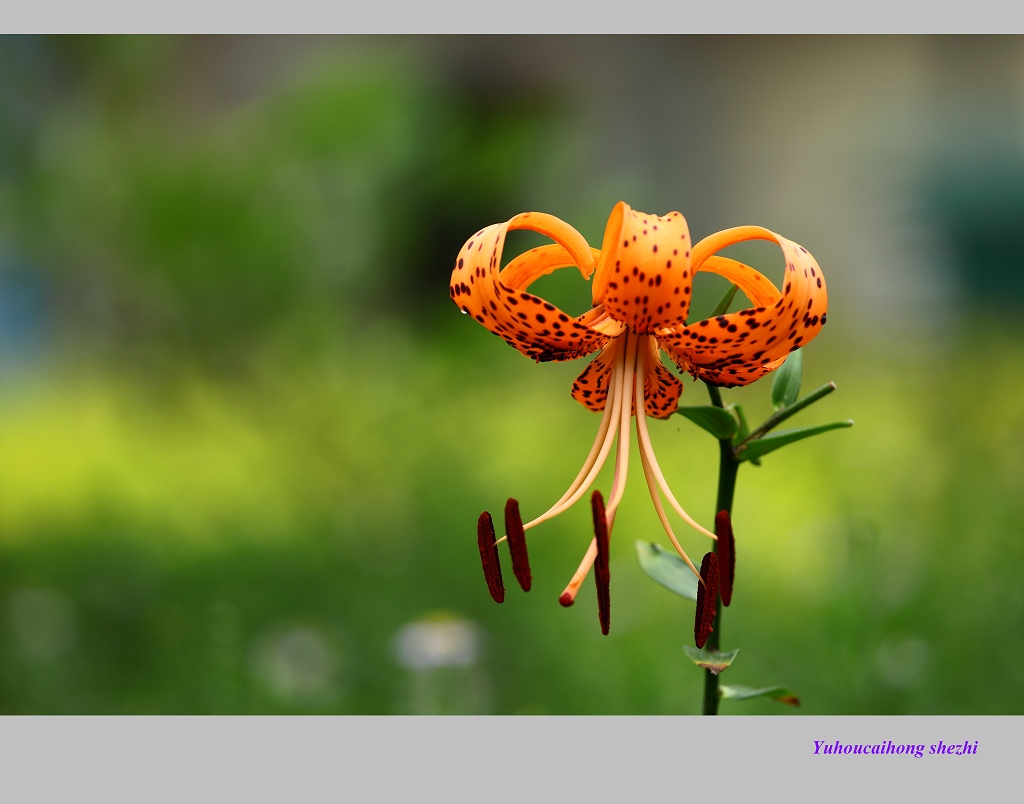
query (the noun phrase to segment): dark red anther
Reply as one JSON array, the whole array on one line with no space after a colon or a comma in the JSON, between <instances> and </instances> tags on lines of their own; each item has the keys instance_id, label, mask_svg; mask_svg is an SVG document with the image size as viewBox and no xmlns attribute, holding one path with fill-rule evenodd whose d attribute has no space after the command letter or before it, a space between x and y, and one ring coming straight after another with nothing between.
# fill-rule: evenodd
<instances>
[{"instance_id":1,"label":"dark red anther","mask_svg":"<svg viewBox=\"0 0 1024 804\"><path fill-rule=\"evenodd\" d=\"M702 583L698 584L694 633L697 648L703 648L713 628L713 621L716 613L717 605L719 578L718 560L714 552L709 552L704 556L700 572Z\"/></svg>"},{"instance_id":2,"label":"dark red anther","mask_svg":"<svg viewBox=\"0 0 1024 804\"><path fill-rule=\"evenodd\" d=\"M524 591L530 591L532 580L527 551L526 539L518 503L515 499L509 498L505 507L505 526L508 544L510 549L513 571L517 580Z\"/></svg>"},{"instance_id":3,"label":"dark red anther","mask_svg":"<svg viewBox=\"0 0 1024 804\"><path fill-rule=\"evenodd\" d=\"M730 606L735 568L735 550L734 537L729 511L723 510L716 515L715 522L715 530L717 538L717 550L721 598L724 606Z\"/></svg>"},{"instance_id":4,"label":"dark red anther","mask_svg":"<svg viewBox=\"0 0 1024 804\"><path fill-rule=\"evenodd\" d=\"M607 636L610 626L610 598L609 539L606 515L603 498L600 491L595 491L592 496L592 506L594 526L597 546L597 555L594 565L599 611L602 633Z\"/></svg>"},{"instance_id":5,"label":"dark red anther","mask_svg":"<svg viewBox=\"0 0 1024 804\"><path fill-rule=\"evenodd\" d=\"M478 520L478 545L484 573L491 596L498 604L504 601L505 593L501 573L498 550L495 541L495 532L490 514L485 511L480 516Z\"/></svg>"}]
</instances>

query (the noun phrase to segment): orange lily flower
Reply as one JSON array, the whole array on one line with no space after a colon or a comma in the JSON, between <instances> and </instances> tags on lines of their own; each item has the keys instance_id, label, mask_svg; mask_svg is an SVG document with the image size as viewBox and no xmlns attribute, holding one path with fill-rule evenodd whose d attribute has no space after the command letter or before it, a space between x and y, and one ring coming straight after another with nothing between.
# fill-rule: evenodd
<instances>
[{"instance_id":1,"label":"orange lily flower","mask_svg":"<svg viewBox=\"0 0 1024 804\"><path fill-rule=\"evenodd\" d=\"M489 513L482 514L477 531L491 594L500 602L504 595L495 544L509 539L515 572L524 590L530 587L524 532L566 511L589 490L617 440L614 478L606 507L599 492L593 496L596 535L559 601L570 606L590 569L597 560L602 629L607 634L607 575L607 556L600 542L610 533L625 485L629 456L630 418L635 416L641 464L657 515L671 543L697 576L701 576L678 541L668 521L661 494L686 523L714 540L715 534L693 520L674 497L654 455L646 418L668 418L676 409L683 386L662 361L663 350L681 371L716 386L747 386L779 366L790 352L808 343L826 322L827 292L819 266L805 248L762 227L746 226L723 230L692 245L686 221L678 211L658 216L637 212L621 201L611 212L600 250L593 249L573 227L547 213L527 212L477 231L460 250L451 278L450 295L459 308L516 349L539 362L568 360L600 352L573 383L572 396L590 410L603 413L595 442L575 481L549 510L523 525L514 499L506 507L506 536L496 540ZM687 324L693 280L696 271L716 272L738 286L754 306L737 312ZM593 309L575 318L526 290L536 279L559 268L575 266L592 284ZM726 246L749 240L771 240L781 246L786 262L782 292L761 273L737 261L716 254ZM551 238L555 243L529 250L501 268L501 257L507 231L529 229Z\"/></svg>"}]
</instances>

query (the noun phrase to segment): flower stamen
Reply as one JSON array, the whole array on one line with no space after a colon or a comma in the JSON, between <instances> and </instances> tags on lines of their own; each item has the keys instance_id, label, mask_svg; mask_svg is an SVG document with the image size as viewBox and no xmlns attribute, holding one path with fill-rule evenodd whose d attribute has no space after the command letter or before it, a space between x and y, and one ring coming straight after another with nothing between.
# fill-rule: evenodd
<instances>
[{"instance_id":1,"label":"flower stamen","mask_svg":"<svg viewBox=\"0 0 1024 804\"><path fill-rule=\"evenodd\" d=\"M719 573L717 555L713 552L708 552L703 558L700 574L702 583L698 585L694 629L695 643L698 648L703 648L713 629L713 621L716 615L719 580Z\"/></svg>"},{"instance_id":2,"label":"flower stamen","mask_svg":"<svg viewBox=\"0 0 1024 804\"><path fill-rule=\"evenodd\" d=\"M730 515L727 510L722 510L716 515L715 526L718 537L718 544L717 548L720 580L720 593L724 607L730 605L735 571L735 550L734 537Z\"/></svg>"},{"instance_id":3,"label":"flower stamen","mask_svg":"<svg viewBox=\"0 0 1024 804\"><path fill-rule=\"evenodd\" d=\"M527 523L523 528L527 530L562 513L576 503L592 484L606 460L618 430L618 408L621 403L617 392L623 367L623 348L616 340L613 347L616 351L609 381L608 400L599 427L598 433L590 452L579 473L569 488L562 496L548 511Z\"/></svg>"},{"instance_id":4,"label":"flower stamen","mask_svg":"<svg viewBox=\"0 0 1024 804\"><path fill-rule=\"evenodd\" d=\"M668 501L684 521L695 529L713 539L718 537L691 518L678 502L672 493L665 478L659 467L651 442L645 416L637 415L637 430L642 454L647 454L652 474ZM642 402L643 392L641 382L642 378L638 382L639 392L638 407Z\"/></svg>"},{"instance_id":5,"label":"flower stamen","mask_svg":"<svg viewBox=\"0 0 1024 804\"><path fill-rule=\"evenodd\" d=\"M529 563L525 535L518 502L513 498L508 498L504 511L506 536L510 548L513 571L523 591L530 591L532 579Z\"/></svg>"},{"instance_id":6,"label":"flower stamen","mask_svg":"<svg viewBox=\"0 0 1024 804\"><path fill-rule=\"evenodd\" d=\"M564 607L569 607L573 605L579 589L595 560L597 555L597 539L593 538L584 557L569 583L559 597L559 603Z\"/></svg>"},{"instance_id":7,"label":"flower stamen","mask_svg":"<svg viewBox=\"0 0 1024 804\"><path fill-rule=\"evenodd\" d=\"M611 492L607 508L609 521L613 520L615 513L624 493L628 464L630 440L629 435L630 431L629 420L632 413L632 387L637 365L637 336L627 329L624 338L625 342L623 370L615 389L619 409L618 436L616 463ZM638 419L644 415L643 410L638 409Z\"/></svg>"},{"instance_id":8,"label":"flower stamen","mask_svg":"<svg viewBox=\"0 0 1024 804\"><path fill-rule=\"evenodd\" d=\"M616 464L609 503L605 509L602 496L601 503L605 521L606 537L613 525L617 507L623 496L628 466L629 440L629 418L631 414L631 397L627 397L627 389L631 389L637 361L637 337L627 330L623 337L624 343L616 355L609 387L610 402L605 409L612 408L611 421L600 459L592 469L582 487L562 509L566 509L585 492L596 475L607 456L607 450L612 438L618 437ZM599 555L598 538L594 538L575 574L558 600L564 606L572 606L580 585ZM606 620L602 614L602 624Z\"/></svg>"},{"instance_id":9,"label":"flower stamen","mask_svg":"<svg viewBox=\"0 0 1024 804\"><path fill-rule=\"evenodd\" d=\"M480 516L478 520L478 544L483 570L490 594L496 603L502 603L505 597L505 592L500 567L500 562L492 519L490 513L485 511Z\"/></svg>"},{"instance_id":10,"label":"flower stamen","mask_svg":"<svg viewBox=\"0 0 1024 804\"><path fill-rule=\"evenodd\" d=\"M608 523L603 498L599 490L595 490L592 496L592 509L597 551L594 565L600 623L603 635L608 635L610 626L610 580L609 557L609 540Z\"/></svg>"},{"instance_id":11,"label":"flower stamen","mask_svg":"<svg viewBox=\"0 0 1024 804\"><path fill-rule=\"evenodd\" d=\"M484 512L478 521L478 543L487 586L496 602L505 599L496 545L508 540L515 576L525 591L532 585L525 531L568 510L593 488L615 445L615 465L607 506L601 493L592 494L596 534L560 599L562 606L572 605L584 578L595 565L602 630L607 633L609 614L607 582L608 542L624 492L630 455L630 416L637 415L636 434L644 476L659 519L672 545L699 579L700 599L694 633L701 646L712 629L720 573L724 606L731 601L735 557L730 520L724 511L717 514L714 534L690 517L671 491L655 455L645 417L668 418L677 406L684 385L661 360L664 351L678 370L721 387L746 386L778 367L789 353L815 338L827 316L827 291L817 263L805 248L762 227L735 227L693 243L683 215L650 216L619 202L610 214L600 250L590 247L583 235L568 224L546 213L526 212L478 230L460 250L449 281L452 302L495 335L536 362L571 360L601 352L573 382L572 397L589 410L603 412L595 440L578 474L556 503L524 526L517 501L510 499L505 507L505 534L496 540L490 513ZM718 274L744 290L752 307L687 324L694 276L699 270ZM527 289L536 279L573 265L591 282L592 309L575 318ZM753 268L717 254L723 248L749 240L774 241L787 259L782 290ZM719 543L700 573L686 554L668 522L669 505L690 526ZM511 230L529 230L552 239L555 243L529 250L501 268L506 235Z\"/></svg>"},{"instance_id":12,"label":"flower stamen","mask_svg":"<svg viewBox=\"0 0 1024 804\"><path fill-rule=\"evenodd\" d=\"M674 547L696 576L700 574L682 547L668 522L664 508L657 490L656 483L660 487L686 522L704 534L715 537L688 516L672 495L657 463L646 422L644 388L644 374L645 366L644 359L638 359L637 364L634 391L634 399L637 412L636 420L639 451L646 481L656 512L667 535Z\"/></svg>"},{"instance_id":13,"label":"flower stamen","mask_svg":"<svg viewBox=\"0 0 1024 804\"><path fill-rule=\"evenodd\" d=\"M657 490L655 486L656 482L652 475L651 468L646 450L641 449L640 455L645 477L654 507L665 532L678 553L698 578L700 574L682 547L668 522L666 514Z\"/></svg>"}]
</instances>

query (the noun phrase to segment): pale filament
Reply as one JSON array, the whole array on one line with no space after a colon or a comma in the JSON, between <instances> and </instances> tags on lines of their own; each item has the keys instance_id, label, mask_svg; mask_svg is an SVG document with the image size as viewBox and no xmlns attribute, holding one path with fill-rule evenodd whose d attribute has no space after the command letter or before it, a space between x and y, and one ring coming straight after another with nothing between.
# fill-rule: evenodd
<instances>
[{"instance_id":1,"label":"pale filament","mask_svg":"<svg viewBox=\"0 0 1024 804\"><path fill-rule=\"evenodd\" d=\"M637 431L640 444L641 454L647 454L653 475L665 496L676 511L687 524L713 539L717 539L716 535L699 524L690 517L674 497L659 467L650 439L645 415L637 414ZM639 379L636 395L638 400L637 405L639 410L643 396L643 389Z\"/></svg>"},{"instance_id":2,"label":"pale filament","mask_svg":"<svg viewBox=\"0 0 1024 804\"><path fill-rule=\"evenodd\" d=\"M560 601L565 605L571 605L574 601L579 589L597 558L597 541L595 536L592 540L580 564L569 583L560 596ZM614 525L614 515L608 515L606 510L609 535Z\"/></svg>"},{"instance_id":3,"label":"pale filament","mask_svg":"<svg viewBox=\"0 0 1024 804\"><path fill-rule=\"evenodd\" d=\"M564 601L563 605L571 604L575 599L580 587L585 579L596 559L597 553L597 541L595 536L591 542L580 565L567 586L560 596L560 601Z\"/></svg>"},{"instance_id":4,"label":"pale filament","mask_svg":"<svg viewBox=\"0 0 1024 804\"><path fill-rule=\"evenodd\" d=\"M614 387L614 397L618 422L612 427L611 436L618 430L618 440L616 462L611 494L605 510L608 532L612 529L617 508L623 496L628 466L629 444L629 419L632 407L632 396L627 397L627 390L632 388L634 374L637 367L637 348L638 338L627 330L624 338L626 347L618 353L623 355L622 373ZM579 567L560 597L561 601L570 603L574 600L579 588L593 564L597 555L596 536L592 541ZM615 363L620 362L618 355Z\"/></svg>"},{"instance_id":5,"label":"pale filament","mask_svg":"<svg viewBox=\"0 0 1024 804\"><path fill-rule=\"evenodd\" d=\"M642 413L644 406L644 358L637 361L634 395L637 411L637 422L638 444L640 455L645 477L654 506L663 527L670 540L677 551L696 576L700 579L700 574L678 541L669 524L659 495L656 486L656 480L652 472L652 461L656 466L656 461L649 438L644 438L641 434L641 426L646 432L646 414Z\"/></svg>"},{"instance_id":6,"label":"pale filament","mask_svg":"<svg viewBox=\"0 0 1024 804\"><path fill-rule=\"evenodd\" d=\"M634 404L636 411L638 446L645 477L658 517L672 544L694 574L700 579L700 573L681 546L668 521L657 487L661 489L675 509L688 524L713 539L718 537L694 521L685 511L672 494L657 462L647 427L644 388L644 374L646 351L639 347L640 338L627 331L623 375L616 388L614 398L619 418L618 426L613 426L611 433L618 429L619 438L616 467L612 493L606 510L610 532L618 504L622 497L628 463L629 427L628 417ZM594 563L597 553L596 537L594 538L578 568L559 599L567 604L573 602L579 589ZM631 399L625 399L626 388L630 388Z\"/></svg>"},{"instance_id":7,"label":"pale filament","mask_svg":"<svg viewBox=\"0 0 1024 804\"><path fill-rule=\"evenodd\" d=\"M688 515L672 494L657 462L647 429L644 390L644 371L647 352L640 347L643 337L626 330L622 337L615 340L605 408L595 441L579 473L566 492L548 511L523 526L527 530L566 511L580 499L592 485L608 457L613 443L617 438L616 461L611 491L606 508L607 527L611 531L617 509L623 497L629 460L630 435L629 418L636 411L638 445L645 478L659 519L672 544L699 579L699 572L684 551L669 524L657 487L661 490L674 508L689 525L714 539L715 535L698 524ZM596 536L591 542L579 566L560 598L565 605L571 605L597 557ZM504 535L496 543L507 540Z\"/></svg>"},{"instance_id":8,"label":"pale filament","mask_svg":"<svg viewBox=\"0 0 1024 804\"><path fill-rule=\"evenodd\" d=\"M637 349L638 337L627 330L625 337L625 356L624 373L620 380L619 397L620 397L619 410L618 444L615 470L610 498L606 507L609 524L613 519L624 492L628 463L630 440L629 420L632 413L632 387L637 364Z\"/></svg>"},{"instance_id":9,"label":"pale filament","mask_svg":"<svg viewBox=\"0 0 1024 804\"><path fill-rule=\"evenodd\" d=\"M546 512L523 526L525 531L566 511L580 499L592 484L607 458L619 427L618 412L622 402L622 381L624 346L616 340L612 368L609 380L607 400L597 436L589 454L579 474L559 501ZM500 543L505 537L495 542Z\"/></svg>"}]
</instances>

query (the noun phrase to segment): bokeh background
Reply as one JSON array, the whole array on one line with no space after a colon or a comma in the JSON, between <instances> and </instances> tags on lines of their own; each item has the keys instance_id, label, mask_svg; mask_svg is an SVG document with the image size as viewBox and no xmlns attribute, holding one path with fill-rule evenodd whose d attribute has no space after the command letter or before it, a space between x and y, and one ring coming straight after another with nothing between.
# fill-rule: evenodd
<instances>
[{"instance_id":1,"label":"bokeh background","mask_svg":"<svg viewBox=\"0 0 1024 804\"><path fill-rule=\"evenodd\" d=\"M833 379L840 389L801 416L800 425L853 417L856 423L742 467L736 499L737 588L723 626L723 647L743 649L723 683L790 686L804 703L798 711L767 700L723 703L723 714L1024 714L1024 321L1024 39L991 37L362 37L10 37L0 39L0 713L311 713L686 714L698 712L703 677L681 651L692 639L693 607L644 577L635 558L636 539L664 540L639 473L632 478L613 533L611 636L601 637L591 583L568 611L555 602L591 537L586 504L530 532L535 589L496 606L487 594L474 543L476 516L513 496L534 516L559 497L589 450L598 419L569 398L570 383L586 362L534 365L452 306L447 280L458 248L476 229L529 209L558 214L599 245L606 216L619 199L647 212L683 211L696 238L739 223L762 224L808 247L829 278L829 326L805 351L805 391ZM704 523L712 518L718 447L707 434L678 417L651 425L657 453L679 499ZM576 314L590 306L586 283L556 275L537 288ZM725 394L759 421L770 411L766 382ZM781 276L781 256L766 245L740 253L773 278ZM723 288L702 275L695 313L708 312ZM683 404L705 404L705 389L687 380ZM707 546L687 531L684 544L699 555ZM533 245L515 232L509 248Z\"/></svg>"}]
</instances>

